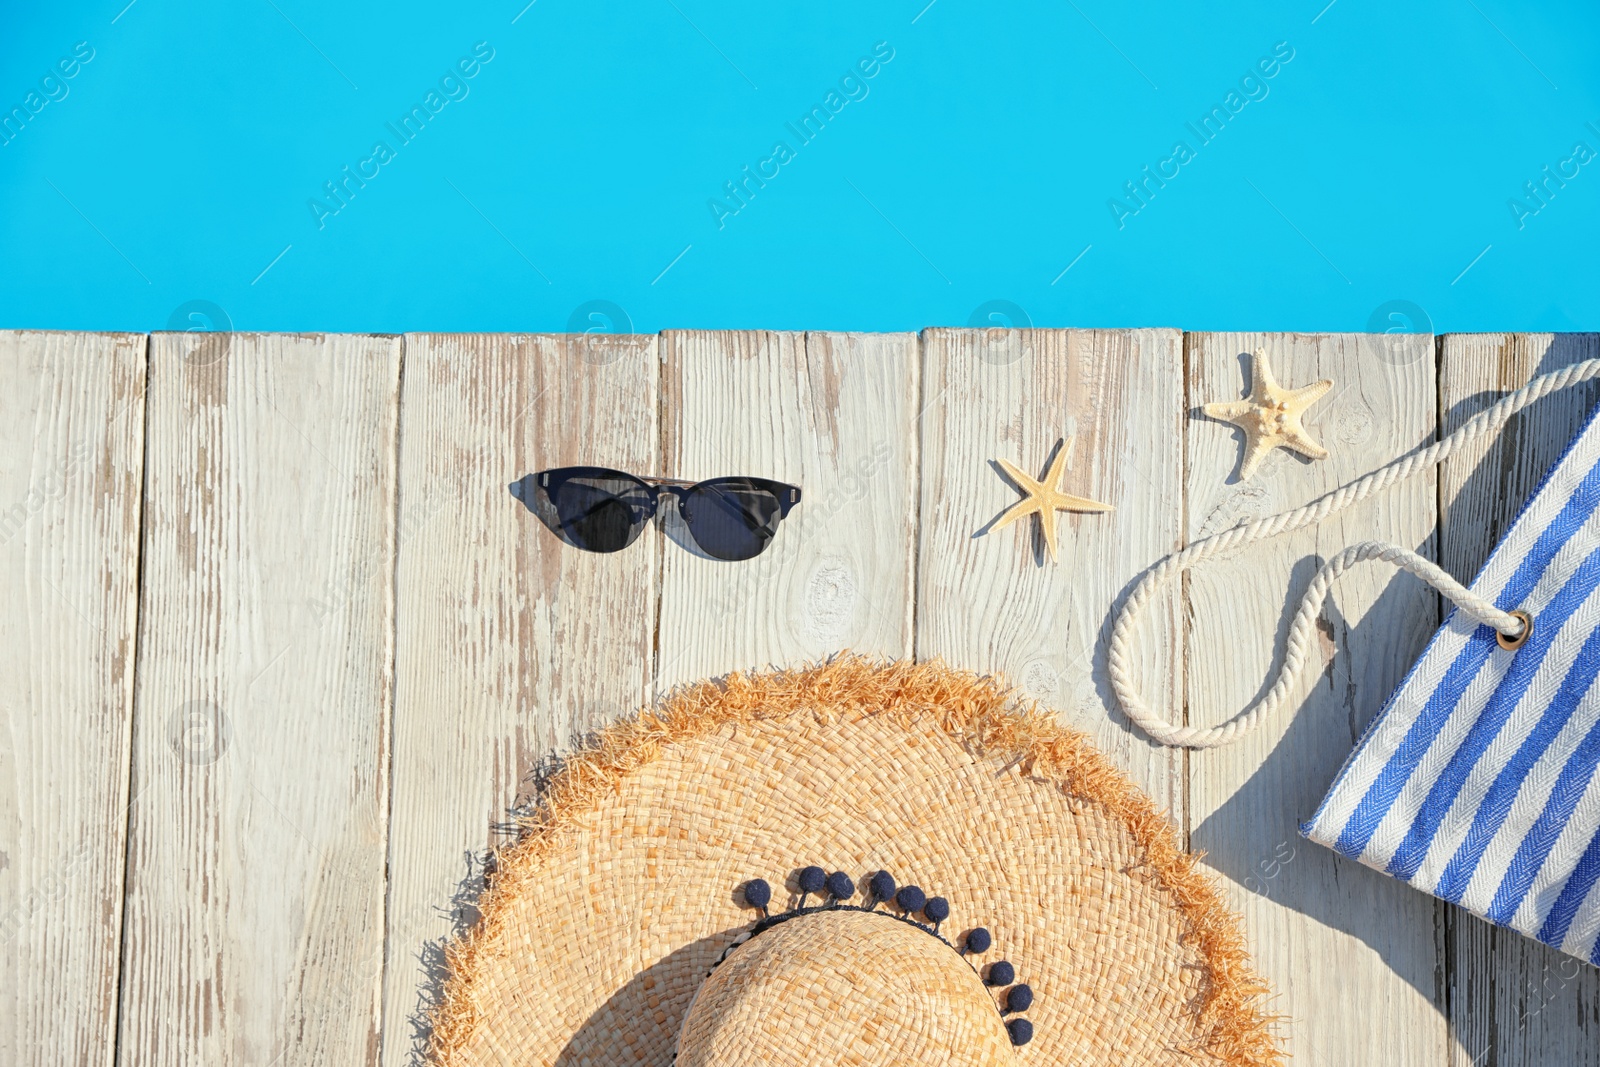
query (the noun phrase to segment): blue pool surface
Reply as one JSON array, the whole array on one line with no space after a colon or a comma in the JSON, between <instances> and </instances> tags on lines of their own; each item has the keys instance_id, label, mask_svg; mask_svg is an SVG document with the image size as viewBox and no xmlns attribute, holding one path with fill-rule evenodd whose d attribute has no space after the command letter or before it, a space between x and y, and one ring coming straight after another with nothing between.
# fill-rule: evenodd
<instances>
[{"instance_id":1,"label":"blue pool surface","mask_svg":"<svg viewBox=\"0 0 1600 1067\"><path fill-rule=\"evenodd\" d=\"M5 5L0 38L0 327L112 329L222 328L297 331L654 331L672 327L889 330L965 324L1284 330L1600 330L1600 10L1594 4L1451 0L1400 5L1364 0L1209 5L1062 0L985 5L966 0L758 5L699 0L311 4L304 0L115 0L82 5Z\"/></svg>"}]
</instances>

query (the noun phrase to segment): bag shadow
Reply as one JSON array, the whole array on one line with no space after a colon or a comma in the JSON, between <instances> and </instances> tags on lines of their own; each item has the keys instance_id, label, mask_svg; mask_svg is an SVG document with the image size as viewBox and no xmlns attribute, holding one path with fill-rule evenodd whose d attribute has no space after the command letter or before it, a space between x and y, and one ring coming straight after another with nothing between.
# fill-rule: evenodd
<instances>
[{"instance_id":1,"label":"bag shadow","mask_svg":"<svg viewBox=\"0 0 1600 1067\"><path fill-rule=\"evenodd\" d=\"M1324 607L1320 627L1335 653L1312 688L1293 706L1279 710L1285 733L1241 786L1193 827L1189 843L1208 865L1240 887L1361 942L1450 1022L1453 1040L1472 1054L1488 1038L1507 1054L1539 1048L1538 1028L1475 1024L1474 1035L1454 1033L1466 1007L1449 1008L1466 982L1480 989L1526 981L1526 974L1455 974L1462 961L1454 941L1475 925L1490 928L1482 919L1300 836L1297 825L1311 818L1344 763L1451 607L1416 579L1398 571L1354 628L1340 611L1337 584ZM1513 418L1452 491L1442 472L1435 527L1421 550L1460 580L1471 581L1600 399L1600 382L1546 396ZM1556 334L1533 373L1537 376L1594 356L1594 337ZM1291 615L1321 560L1306 558L1295 566L1284 600L1274 644L1273 671L1279 665ZM1523 383L1516 379L1503 390L1475 394L1449 407L1441 433L1449 432ZM1495 932L1526 944L1525 956L1555 969L1567 957L1511 932ZM1325 965L1305 957L1306 945L1257 945L1255 951L1302 959L1310 969ZM1433 625L1402 627L1397 620L1427 618L1418 599L1434 602ZM1220 757L1211 751L1190 756L1191 782L1196 761ZM1269 678L1251 700L1265 693Z\"/></svg>"}]
</instances>

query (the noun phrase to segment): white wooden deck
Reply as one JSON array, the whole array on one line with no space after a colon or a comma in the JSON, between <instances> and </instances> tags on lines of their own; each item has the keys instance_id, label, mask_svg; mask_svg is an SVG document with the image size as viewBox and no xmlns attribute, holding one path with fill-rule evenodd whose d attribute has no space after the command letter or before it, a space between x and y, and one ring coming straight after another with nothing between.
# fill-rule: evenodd
<instances>
[{"instance_id":1,"label":"white wooden deck","mask_svg":"<svg viewBox=\"0 0 1600 1067\"><path fill-rule=\"evenodd\" d=\"M441 940L470 918L484 858L539 767L594 727L688 679L855 649L1001 672L1088 732L1158 799L1240 908L1295 1063L1472 1067L1600 1066L1600 973L1304 842L1295 829L1438 622L1438 603L1411 579L1372 568L1344 577L1326 613L1325 665L1298 712L1228 750L1188 754L1155 748L1109 711L1101 663L1112 604L1141 570L1188 539L1310 499L1438 433L1536 373L1600 353L1600 336L1186 335L1173 330L989 332L937 329L909 335L668 332L658 337L0 334L0 930L0 1065L407 1066L417 1053L419 1012L437 987ZM1407 541L1469 577L1598 396L1593 389L1546 400L1493 445L1310 531L1198 570L1144 637L1148 687L1197 723L1221 720L1261 688L1286 609L1320 556L1372 535ZM535 468L583 462L690 478L753 473L801 483L807 496L767 554L745 565L699 559L654 530L621 555L566 550L506 490ZM1263 344L1288 385L1331 376L1337 385L1307 421L1334 455L1317 464L1279 453L1250 484L1233 484L1240 435L1192 413L1202 402L1241 395L1248 352ZM1031 525L973 536L1016 497L989 460L1040 468L1060 435L1076 435L1070 491L1116 504L1113 515L1064 517L1060 565L1043 564Z\"/></svg>"}]
</instances>

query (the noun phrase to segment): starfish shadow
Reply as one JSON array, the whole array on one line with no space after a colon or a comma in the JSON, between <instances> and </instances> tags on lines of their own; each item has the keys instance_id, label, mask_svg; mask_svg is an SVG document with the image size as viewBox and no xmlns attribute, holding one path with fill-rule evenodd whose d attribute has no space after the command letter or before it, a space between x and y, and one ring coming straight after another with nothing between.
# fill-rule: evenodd
<instances>
[{"instance_id":1,"label":"starfish shadow","mask_svg":"<svg viewBox=\"0 0 1600 1067\"><path fill-rule=\"evenodd\" d=\"M1236 464L1224 484L1231 485L1241 484L1245 479L1241 476L1245 460L1249 451L1249 436L1243 428L1228 420L1211 414L1205 410L1205 405L1197 405L1189 410L1190 421L1200 419L1229 427L1240 446ZM1241 352L1237 357L1244 383L1237 401L1249 400L1254 392L1252 354ZM1281 462L1281 457L1285 454L1307 467L1314 461L1312 457L1303 454L1288 446L1278 446L1261 462Z\"/></svg>"},{"instance_id":2,"label":"starfish shadow","mask_svg":"<svg viewBox=\"0 0 1600 1067\"><path fill-rule=\"evenodd\" d=\"M1040 523L1034 521L1031 525L1030 541L1036 565L1042 567L1048 558L1048 549ZM972 539L987 536L1015 505L1015 501L1003 508L971 535ZM1067 445L1068 440L1064 435L1056 443L1045 459L1039 475L1040 480L1045 478L1057 456ZM992 470L1011 486L1026 495L1026 490L1015 483L1011 476L997 460L990 459L988 463Z\"/></svg>"},{"instance_id":3,"label":"starfish shadow","mask_svg":"<svg viewBox=\"0 0 1600 1067\"><path fill-rule=\"evenodd\" d=\"M1197 406L1189 410L1190 420L1204 420L1228 427L1239 446L1237 461L1223 484L1229 485L1243 484L1246 480L1240 477L1248 446L1248 435L1236 425L1205 413L1202 407ZM1263 463L1278 462L1288 459L1296 461L1303 466L1307 466L1316 461L1292 449L1280 447L1262 461Z\"/></svg>"}]
</instances>

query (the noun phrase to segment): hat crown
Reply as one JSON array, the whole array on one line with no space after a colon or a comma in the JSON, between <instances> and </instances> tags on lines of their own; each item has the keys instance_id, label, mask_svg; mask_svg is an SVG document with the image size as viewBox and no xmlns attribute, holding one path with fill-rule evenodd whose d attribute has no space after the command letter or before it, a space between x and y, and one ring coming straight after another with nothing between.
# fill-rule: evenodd
<instances>
[{"instance_id":1,"label":"hat crown","mask_svg":"<svg viewBox=\"0 0 1600 1067\"><path fill-rule=\"evenodd\" d=\"M931 932L882 912L829 908L796 915L774 924L730 952L702 984L688 1012L679 1039L676 1067L744 1067L749 1064L791 1065L823 1063L1006 1065L1018 1062L995 996L965 959Z\"/></svg>"}]
</instances>

